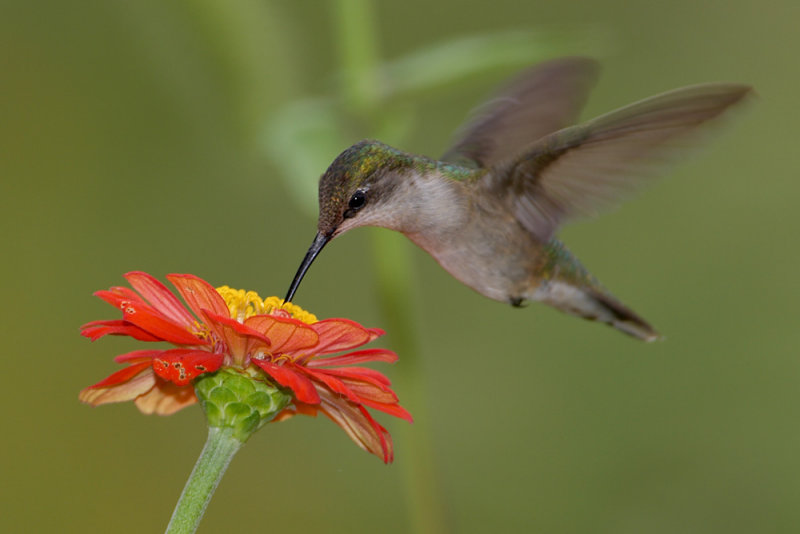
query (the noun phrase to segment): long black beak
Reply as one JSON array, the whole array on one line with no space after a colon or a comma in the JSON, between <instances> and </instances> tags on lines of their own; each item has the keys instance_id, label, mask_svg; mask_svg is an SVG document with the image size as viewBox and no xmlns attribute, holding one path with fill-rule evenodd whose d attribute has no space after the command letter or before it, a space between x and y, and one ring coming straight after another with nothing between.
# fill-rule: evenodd
<instances>
[{"instance_id":1,"label":"long black beak","mask_svg":"<svg viewBox=\"0 0 800 534\"><path fill-rule=\"evenodd\" d=\"M291 283L289 290L285 299L286 302L291 301L296 291L306 272L309 268L314 260L330 239L330 237L318 232L315 237Z\"/></svg>"}]
</instances>

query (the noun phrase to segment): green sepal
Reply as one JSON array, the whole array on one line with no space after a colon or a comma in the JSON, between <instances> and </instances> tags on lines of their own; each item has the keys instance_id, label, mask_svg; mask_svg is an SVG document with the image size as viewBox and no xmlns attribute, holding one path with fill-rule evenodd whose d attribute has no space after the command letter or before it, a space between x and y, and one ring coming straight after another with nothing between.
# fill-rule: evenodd
<instances>
[{"instance_id":1,"label":"green sepal","mask_svg":"<svg viewBox=\"0 0 800 534\"><path fill-rule=\"evenodd\" d=\"M258 369L238 370L231 368L225 368L217 372L204 375L195 381L195 392L205 413L210 427L231 429L233 437L244 443L256 430L275 417L292 399L291 395L274 385L265 374Z\"/></svg>"}]
</instances>

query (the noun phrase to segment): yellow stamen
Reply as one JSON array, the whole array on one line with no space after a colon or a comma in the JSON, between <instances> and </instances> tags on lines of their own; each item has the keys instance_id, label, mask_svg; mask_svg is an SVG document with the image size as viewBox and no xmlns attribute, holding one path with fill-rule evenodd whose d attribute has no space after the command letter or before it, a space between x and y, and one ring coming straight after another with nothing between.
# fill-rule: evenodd
<instances>
[{"instance_id":1,"label":"yellow stamen","mask_svg":"<svg viewBox=\"0 0 800 534\"><path fill-rule=\"evenodd\" d=\"M262 300L257 292L233 289L227 286L222 286L215 289L226 301L231 317L241 322L254 315L271 314L277 310L283 310L287 312L294 318L308 324L317 322L316 316L296 305L290 302L286 303L278 297L272 296Z\"/></svg>"},{"instance_id":2,"label":"yellow stamen","mask_svg":"<svg viewBox=\"0 0 800 534\"><path fill-rule=\"evenodd\" d=\"M211 335L208 327L203 323L199 322L195 320L192 328L189 329L193 334L200 338L205 340L209 339Z\"/></svg>"}]
</instances>

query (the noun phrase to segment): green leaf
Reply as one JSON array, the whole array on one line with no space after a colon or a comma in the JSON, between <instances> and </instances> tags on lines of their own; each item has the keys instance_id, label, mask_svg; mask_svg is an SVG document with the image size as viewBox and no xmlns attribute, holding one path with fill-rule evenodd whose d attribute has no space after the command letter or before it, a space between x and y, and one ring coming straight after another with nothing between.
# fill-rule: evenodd
<instances>
[{"instance_id":1,"label":"green leaf","mask_svg":"<svg viewBox=\"0 0 800 534\"><path fill-rule=\"evenodd\" d=\"M549 57L589 51L596 56L598 52L598 46L602 49L603 38L595 32L584 33L580 38L552 32L516 31L507 31L498 33L471 36L449 41L429 47L383 65L380 78L384 81L385 98L432 89L456 82L494 68L532 65Z\"/></svg>"},{"instance_id":2,"label":"green leaf","mask_svg":"<svg viewBox=\"0 0 800 534\"><path fill-rule=\"evenodd\" d=\"M289 192L298 205L312 216L317 216L317 186L320 175L346 146L346 142L341 134L342 128L331 100L310 98L294 101L275 114L266 125L262 137L262 146L273 164L277 167Z\"/></svg>"}]
</instances>

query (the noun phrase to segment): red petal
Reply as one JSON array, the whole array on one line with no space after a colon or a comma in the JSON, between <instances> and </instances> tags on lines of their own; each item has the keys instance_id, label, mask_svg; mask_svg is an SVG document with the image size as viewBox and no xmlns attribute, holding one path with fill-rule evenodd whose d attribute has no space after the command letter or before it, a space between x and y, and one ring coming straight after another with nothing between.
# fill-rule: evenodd
<instances>
[{"instance_id":1,"label":"red petal","mask_svg":"<svg viewBox=\"0 0 800 534\"><path fill-rule=\"evenodd\" d=\"M326 369L316 369L314 372L328 374L354 380L365 381L385 390L388 390L391 383L387 377L381 373L372 369L363 367L342 367L344 368Z\"/></svg>"},{"instance_id":2,"label":"red petal","mask_svg":"<svg viewBox=\"0 0 800 534\"><path fill-rule=\"evenodd\" d=\"M377 373L380 378L377 380L360 374L353 378L344 375L340 377L325 370L314 371L307 369L303 369L313 379L323 383L330 390L345 397L352 402L359 403L397 404L398 400L397 396L388 386L388 379Z\"/></svg>"},{"instance_id":3,"label":"red petal","mask_svg":"<svg viewBox=\"0 0 800 534\"><path fill-rule=\"evenodd\" d=\"M271 346L271 340L258 331L227 316L219 316L208 310L203 310L208 322L226 343L229 352L237 364L245 365L245 357L250 356L260 347L267 348Z\"/></svg>"},{"instance_id":4,"label":"red petal","mask_svg":"<svg viewBox=\"0 0 800 534\"><path fill-rule=\"evenodd\" d=\"M301 369L313 379L319 382L328 390L332 392L345 397L349 400L357 403L359 400L355 393L349 390L348 388L340 379L321 372L317 372L301 367Z\"/></svg>"},{"instance_id":5,"label":"red petal","mask_svg":"<svg viewBox=\"0 0 800 534\"><path fill-rule=\"evenodd\" d=\"M320 336L319 344L315 348L315 352L319 354L324 354L347 350L361 346L381 335L383 331L375 329L367 329L355 322L346 319L336 318L334 319L326 319L310 325Z\"/></svg>"},{"instance_id":6,"label":"red petal","mask_svg":"<svg viewBox=\"0 0 800 534\"><path fill-rule=\"evenodd\" d=\"M357 403L364 403L397 404L398 400L394 392L386 386L382 384L377 384L358 379L340 378L324 372L311 372L307 369L315 380L323 383L332 391L342 395L352 402Z\"/></svg>"},{"instance_id":7,"label":"red petal","mask_svg":"<svg viewBox=\"0 0 800 534\"><path fill-rule=\"evenodd\" d=\"M80 392L79 397L81 401L95 406L115 402L122 402L132 400L141 395L145 394L152 389L156 382L156 377L150 368L146 368L144 372L126 382L107 387L92 387L86 388Z\"/></svg>"},{"instance_id":8,"label":"red petal","mask_svg":"<svg viewBox=\"0 0 800 534\"><path fill-rule=\"evenodd\" d=\"M336 366L358 364L374 361L393 363L398 359L397 354L390 350L386 349L377 348L375 349L368 349L332 357L315 359L308 362L306 366L315 368L319 367Z\"/></svg>"},{"instance_id":9,"label":"red petal","mask_svg":"<svg viewBox=\"0 0 800 534\"><path fill-rule=\"evenodd\" d=\"M86 389L93 389L118 385L129 381L134 377L149 368L151 365L151 361L149 361L133 364L114 373L97 383Z\"/></svg>"},{"instance_id":10,"label":"red petal","mask_svg":"<svg viewBox=\"0 0 800 534\"><path fill-rule=\"evenodd\" d=\"M155 374L179 386L186 386L195 378L204 373L217 371L223 362L223 356L219 354L188 349L171 349L163 352L152 360L152 364Z\"/></svg>"},{"instance_id":11,"label":"red petal","mask_svg":"<svg viewBox=\"0 0 800 534\"><path fill-rule=\"evenodd\" d=\"M255 315L245 320L245 325L265 334L271 341L270 349L273 354L288 353L312 347L318 342L320 336L308 325L295 319L270 315Z\"/></svg>"},{"instance_id":12,"label":"red petal","mask_svg":"<svg viewBox=\"0 0 800 534\"><path fill-rule=\"evenodd\" d=\"M144 306L149 306L142 298L141 296L131 289L126 287L112 287L108 290L99 290L93 293L93 295L103 300L118 309L124 310L125 306L130 302L137 303Z\"/></svg>"},{"instance_id":13,"label":"red petal","mask_svg":"<svg viewBox=\"0 0 800 534\"><path fill-rule=\"evenodd\" d=\"M177 298L159 281L145 272L135 271L124 275L133 288L154 308L175 322L187 326L192 326L196 319L190 314Z\"/></svg>"},{"instance_id":14,"label":"red petal","mask_svg":"<svg viewBox=\"0 0 800 534\"><path fill-rule=\"evenodd\" d=\"M118 363L138 363L141 361L150 361L154 357L165 351L162 350L139 350L119 355L114 358L114 361Z\"/></svg>"},{"instance_id":15,"label":"red petal","mask_svg":"<svg viewBox=\"0 0 800 534\"><path fill-rule=\"evenodd\" d=\"M413 417L409 412L397 403L385 403L375 402L365 399L360 403L366 406L378 410L387 414L404 420L410 423L413 423Z\"/></svg>"},{"instance_id":16,"label":"red petal","mask_svg":"<svg viewBox=\"0 0 800 534\"><path fill-rule=\"evenodd\" d=\"M329 393L321 393L322 398L320 410L342 428L358 446L379 457L386 463L390 463L393 459L393 447L391 437L384 427L378 424L363 407L350 403L343 399L334 397Z\"/></svg>"},{"instance_id":17,"label":"red petal","mask_svg":"<svg viewBox=\"0 0 800 534\"><path fill-rule=\"evenodd\" d=\"M390 415L412 422L412 415L399 405L397 395L388 387L389 382L386 377L374 370L363 368L350 368L329 370L325 369L311 370L306 368L305 371L315 379L325 384L332 391L345 396L349 401L382 411Z\"/></svg>"},{"instance_id":18,"label":"red petal","mask_svg":"<svg viewBox=\"0 0 800 534\"><path fill-rule=\"evenodd\" d=\"M188 274L171 274L166 277L178 290L185 301L195 314L199 317L203 317L202 310L209 310L217 315L230 317L230 313L224 300L220 294L207 282L198 277Z\"/></svg>"},{"instance_id":19,"label":"red petal","mask_svg":"<svg viewBox=\"0 0 800 534\"><path fill-rule=\"evenodd\" d=\"M106 335L126 335L138 340L151 342L154 341L162 341L161 339L124 320L108 320L106 321L94 321L81 326L81 335L94 341Z\"/></svg>"},{"instance_id":20,"label":"red petal","mask_svg":"<svg viewBox=\"0 0 800 534\"><path fill-rule=\"evenodd\" d=\"M301 402L309 404L319 404L320 400L319 394L312 381L308 378L295 370L290 366L280 366L264 360L252 360L252 362L261 368L282 386L290 388L294 393L297 399Z\"/></svg>"},{"instance_id":21,"label":"red petal","mask_svg":"<svg viewBox=\"0 0 800 534\"><path fill-rule=\"evenodd\" d=\"M120 286L112 286L108 291L120 298L138 301L146 304L143 298L131 288ZM104 292L102 290L94 293L95 296L100 296L100 294Z\"/></svg>"},{"instance_id":22,"label":"red petal","mask_svg":"<svg viewBox=\"0 0 800 534\"><path fill-rule=\"evenodd\" d=\"M194 335L183 327L162 316L151 309L138 309L138 304L137 307L129 307L124 314L125 319L146 331L170 343L178 345L206 345L210 342Z\"/></svg>"},{"instance_id":23,"label":"red petal","mask_svg":"<svg viewBox=\"0 0 800 534\"><path fill-rule=\"evenodd\" d=\"M174 322L138 298L134 299L125 297L114 291L99 291L94 294L117 307L123 311L123 319L139 327L162 340L179 345L202 345L209 343L191 334L184 326Z\"/></svg>"}]
</instances>

